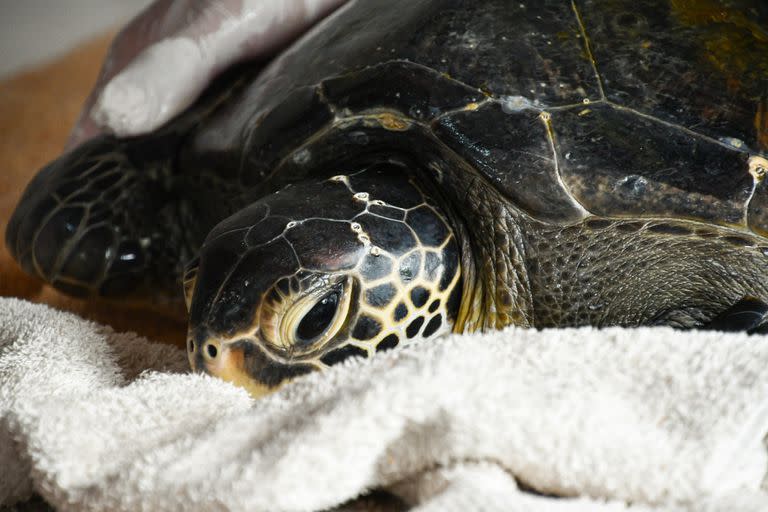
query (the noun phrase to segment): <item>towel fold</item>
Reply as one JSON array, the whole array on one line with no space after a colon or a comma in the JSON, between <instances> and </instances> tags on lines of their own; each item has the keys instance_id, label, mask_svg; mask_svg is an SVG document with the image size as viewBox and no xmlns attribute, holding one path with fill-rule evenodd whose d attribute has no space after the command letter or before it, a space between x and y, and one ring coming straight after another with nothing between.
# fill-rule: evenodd
<instances>
[{"instance_id":1,"label":"towel fold","mask_svg":"<svg viewBox=\"0 0 768 512\"><path fill-rule=\"evenodd\" d=\"M682 332L664 328L528 330L514 328L486 334L456 336L397 349L368 360L352 360L324 372L306 376L255 402L243 391L216 379L189 373L183 351L89 322L73 315L15 299L0 299L0 505L9 505L37 494L61 510L264 510L307 511L331 509L379 488L419 511L489 510L624 511L693 511L768 511L768 495L762 487L768 466L764 437L768 432L768 344L762 337L706 332Z\"/></svg>"}]
</instances>

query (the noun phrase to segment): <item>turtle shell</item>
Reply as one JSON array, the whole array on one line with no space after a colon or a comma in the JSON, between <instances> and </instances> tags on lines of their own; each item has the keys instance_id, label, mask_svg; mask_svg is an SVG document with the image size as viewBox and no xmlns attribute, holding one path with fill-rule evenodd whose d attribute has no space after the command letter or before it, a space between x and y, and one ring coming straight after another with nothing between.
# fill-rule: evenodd
<instances>
[{"instance_id":1,"label":"turtle shell","mask_svg":"<svg viewBox=\"0 0 768 512\"><path fill-rule=\"evenodd\" d=\"M714 1L632 0L529 1L477 0L399 0L386 3L351 1L213 111L186 140L179 161L184 173L212 173L262 193L311 174L333 174L365 157L388 152L405 152L439 174L441 166L469 167L493 184L508 200L535 219L553 223L572 223L589 216L686 218L768 233L768 196L761 172L768 147L768 5L759 0Z\"/></svg>"},{"instance_id":2,"label":"turtle shell","mask_svg":"<svg viewBox=\"0 0 768 512\"><path fill-rule=\"evenodd\" d=\"M266 66L246 62L223 75L193 107L153 134L124 141L103 136L54 161L31 182L9 224L6 243L25 269L71 294L123 295L143 281L152 291L164 283L176 291L183 268L215 225L247 204L292 182L355 171L370 162L398 159L431 179L474 229L499 220L499 203L523 213L533 222L558 226L581 223L586 217L691 219L768 236L768 186L762 178L768 165L768 5L762 0L394 0L385 2L351 0ZM501 199L478 206L489 189Z\"/></svg>"}]
</instances>

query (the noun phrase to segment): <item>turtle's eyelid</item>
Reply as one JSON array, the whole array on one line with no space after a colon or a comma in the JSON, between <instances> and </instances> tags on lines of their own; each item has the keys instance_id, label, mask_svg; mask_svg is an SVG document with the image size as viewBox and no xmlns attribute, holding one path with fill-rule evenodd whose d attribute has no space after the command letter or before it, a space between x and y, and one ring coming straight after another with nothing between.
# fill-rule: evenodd
<instances>
[{"instance_id":1,"label":"turtle's eyelid","mask_svg":"<svg viewBox=\"0 0 768 512\"><path fill-rule=\"evenodd\" d=\"M314 351L328 343L347 323L347 318L351 309L353 279L350 275L332 276L318 276L318 281L324 284L306 290L299 290L289 285L296 281L294 277L279 279L263 296L258 311L259 336L266 344L287 355L308 350ZM321 333L309 343L298 338L297 330L301 322L322 299L338 289L339 295L333 317Z\"/></svg>"},{"instance_id":2,"label":"turtle's eyelid","mask_svg":"<svg viewBox=\"0 0 768 512\"><path fill-rule=\"evenodd\" d=\"M310 344L322 337L325 332L331 325L335 319L345 291L343 281L335 285L317 300L313 306L307 310L297 323L294 329L294 340L301 343Z\"/></svg>"},{"instance_id":3,"label":"turtle's eyelid","mask_svg":"<svg viewBox=\"0 0 768 512\"><path fill-rule=\"evenodd\" d=\"M295 350L304 344L297 338L297 330L304 319L318 304L324 298L338 288L338 302L334 311L333 317L325 327L322 333L313 340L306 348L313 350L323 347L334 338L339 331L346 325L351 307L353 280L351 276L347 275L341 279L331 283L297 300L282 314L279 320L280 326L278 330L278 335L282 342Z\"/></svg>"}]
</instances>

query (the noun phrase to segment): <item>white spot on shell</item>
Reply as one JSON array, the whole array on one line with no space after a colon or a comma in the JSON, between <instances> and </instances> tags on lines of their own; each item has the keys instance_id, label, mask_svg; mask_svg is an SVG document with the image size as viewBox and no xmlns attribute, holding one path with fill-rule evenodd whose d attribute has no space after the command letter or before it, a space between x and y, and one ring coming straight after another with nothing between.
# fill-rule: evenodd
<instances>
[{"instance_id":1,"label":"white spot on shell","mask_svg":"<svg viewBox=\"0 0 768 512\"><path fill-rule=\"evenodd\" d=\"M729 137L722 137L718 140L723 143L734 148L740 149L745 147L745 142L737 138Z\"/></svg>"},{"instance_id":2,"label":"white spot on shell","mask_svg":"<svg viewBox=\"0 0 768 512\"><path fill-rule=\"evenodd\" d=\"M303 165L307 163L311 160L311 154L309 150L305 148L296 152L293 156L293 160L295 164Z\"/></svg>"},{"instance_id":3,"label":"white spot on shell","mask_svg":"<svg viewBox=\"0 0 768 512\"><path fill-rule=\"evenodd\" d=\"M615 188L622 193L637 198L641 197L646 192L648 184L647 179L639 175L629 175L617 181Z\"/></svg>"},{"instance_id":4,"label":"white spot on shell","mask_svg":"<svg viewBox=\"0 0 768 512\"><path fill-rule=\"evenodd\" d=\"M331 177L330 180L333 181L342 182L348 184L348 177L344 175L338 175Z\"/></svg>"},{"instance_id":5,"label":"white spot on shell","mask_svg":"<svg viewBox=\"0 0 768 512\"><path fill-rule=\"evenodd\" d=\"M539 101L537 100L532 101L525 97L518 95L506 96L501 97L501 106L504 113L510 114L520 112L525 110L534 109L538 110L541 106Z\"/></svg>"},{"instance_id":6,"label":"white spot on shell","mask_svg":"<svg viewBox=\"0 0 768 512\"><path fill-rule=\"evenodd\" d=\"M295 227L298 223L295 221L291 221L286 224L286 229L291 229Z\"/></svg>"},{"instance_id":7,"label":"white spot on shell","mask_svg":"<svg viewBox=\"0 0 768 512\"><path fill-rule=\"evenodd\" d=\"M381 254L381 250L380 248L376 246L372 246L369 251L372 256L378 256Z\"/></svg>"},{"instance_id":8,"label":"white spot on shell","mask_svg":"<svg viewBox=\"0 0 768 512\"><path fill-rule=\"evenodd\" d=\"M368 235L364 234L361 234L357 237L360 242L367 246L368 245L370 244L370 239Z\"/></svg>"},{"instance_id":9,"label":"white spot on shell","mask_svg":"<svg viewBox=\"0 0 768 512\"><path fill-rule=\"evenodd\" d=\"M385 206L386 204L384 201L380 200L375 200L371 201L372 204L380 206Z\"/></svg>"},{"instance_id":10,"label":"white spot on shell","mask_svg":"<svg viewBox=\"0 0 768 512\"><path fill-rule=\"evenodd\" d=\"M359 192L353 195L353 197L357 200L363 201L367 201L369 198L369 194L366 192Z\"/></svg>"},{"instance_id":11,"label":"white spot on shell","mask_svg":"<svg viewBox=\"0 0 768 512\"><path fill-rule=\"evenodd\" d=\"M350 224L350 227L353 232L358 233L362 232L362 227L359 223L355 222L354 222Z\"/></svg>"}]
</instances>

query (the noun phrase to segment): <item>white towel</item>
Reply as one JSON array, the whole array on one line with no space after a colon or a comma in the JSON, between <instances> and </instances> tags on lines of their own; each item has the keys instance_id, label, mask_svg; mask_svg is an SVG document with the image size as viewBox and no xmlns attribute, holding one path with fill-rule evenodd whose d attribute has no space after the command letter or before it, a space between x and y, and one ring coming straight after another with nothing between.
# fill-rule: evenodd
<instances>
[{"instance_id":1,"label":"white towel","mask_svg":"<svg viewBox=\"0 0 768 512\"><path fill-rule=\"evenodd\" d=\"M375 489L383 489L419 511L625 511L734 511L768 511L768 494L761 488L768 466L764 437L768 431L768 339L737 334L679 332L669 329L587 329L535 331L519 329L419 343L300 378L269 397L255 401L239 389L215 379L188 373L184 352L82 320L73 315L14 299L0 299L0 505L11 505L35 493L60 510L232 510L309 511L330 509Z\"/></svg>"}]
</instances>

